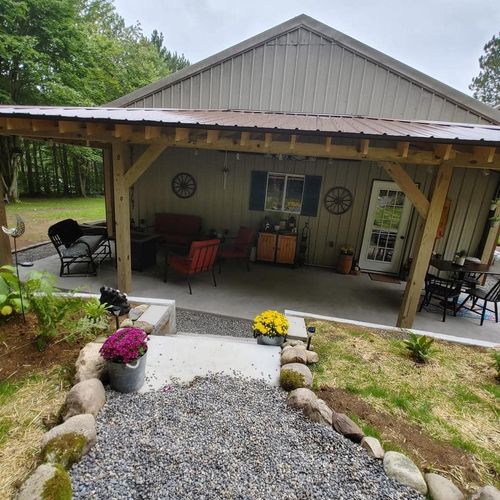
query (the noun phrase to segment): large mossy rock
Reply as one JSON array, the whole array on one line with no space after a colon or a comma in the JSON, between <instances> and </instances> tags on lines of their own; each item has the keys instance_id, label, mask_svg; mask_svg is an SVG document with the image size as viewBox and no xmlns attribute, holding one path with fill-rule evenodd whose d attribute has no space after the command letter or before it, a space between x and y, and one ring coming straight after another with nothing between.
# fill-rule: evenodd
<instances>
[{"instance_id":1,"label":"large mossy rock","mask_svg":"<svg viewBox=\"0 0 500 500\"><path fill-rule=\"evenodd\" d=\"M59 465L49 464L41 464L35 471L22 485L17 496L17 500L72 500L72 490L71 481L69 475L65 469Z\"/></svg>"},{"instance_id":2,"label":"large mossy rock","mask_svg":"<svg viewBox=\"0 0 500 500\"><path fill-rule=\"evenodd\" d=\"M41 457L42 461L52 463L59 464L66 468L79 461L83 455L87 454L96 441L96 434L95 419L93 415L89 414L85 414L72 417L62 424L53 428L43 436L41 445L42 445Z\"/></svg>"},{"instance_id":3,"label":"large mossy rock","mask_svg":"<svg viewBox=\"0 0 500 500\"><path fill-rule=\"evenodd\" d=\"M280 374L280 384L282 388L288 391L304 387L311 388L313 376L310 370L306 365L299 363L290 363L282 366Z\"/></svg>"}]
</instances>

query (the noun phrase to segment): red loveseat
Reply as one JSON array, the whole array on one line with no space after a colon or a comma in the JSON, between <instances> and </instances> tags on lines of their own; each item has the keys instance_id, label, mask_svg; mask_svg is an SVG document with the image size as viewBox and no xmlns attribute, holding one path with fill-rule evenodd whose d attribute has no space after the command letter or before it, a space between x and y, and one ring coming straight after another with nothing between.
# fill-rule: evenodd
<instances>
[{"instance_id":1,"label":"red loveseat","mask_svg":"<svg viewBox=\"0 0 500 500\"><path fill-rule=\"evenodd\" d=\"M155 213L155 233L161 236L161 241L167 245L178 247L189 247L191 242L200 238L201 230L201 217L192 215L165 213Z\"/></svg>"}]
</instances>

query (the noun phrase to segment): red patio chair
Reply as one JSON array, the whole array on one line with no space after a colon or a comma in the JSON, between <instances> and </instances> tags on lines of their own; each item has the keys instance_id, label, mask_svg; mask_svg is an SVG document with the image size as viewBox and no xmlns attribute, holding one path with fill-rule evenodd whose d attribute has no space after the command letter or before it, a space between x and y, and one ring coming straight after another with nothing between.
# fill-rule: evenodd
<instances>
[{"instance_id":1,"label":"red patio chair","mask_svg":"<svg viewBox=\"0 0 500 500\"><path fill-rule=\"evenodd\" d=\"M219 274L221 271L221 267L222 261L233 260L237 260L246 261L247 271L250 271L249 258L252 245L255 239L256 233L254 230L246 227L240 227L237 235L234 239L234 243L224 244L222 245L219 251L218 257L219 269Z\"/></svg>"},{"instance_id":2,"label":"red patio chair","mask_svg":"<svg viewBox=\"0 0 500 500\"><path fill-rule=\"evenodd\" d=\"M203 241L193 241L190 246L189 254L185 256L173 254L172 253L167 255L164 278L164 282L167 282L168 267L171 267L180 274L186 275L190 294L192 295L192 291L191 287L190 278L193 275L205 272L211 272L215 288L217 286L214 271L214 265L217 254L219 248L220 240L214 239Z\"/></svg>"}]
</instances>

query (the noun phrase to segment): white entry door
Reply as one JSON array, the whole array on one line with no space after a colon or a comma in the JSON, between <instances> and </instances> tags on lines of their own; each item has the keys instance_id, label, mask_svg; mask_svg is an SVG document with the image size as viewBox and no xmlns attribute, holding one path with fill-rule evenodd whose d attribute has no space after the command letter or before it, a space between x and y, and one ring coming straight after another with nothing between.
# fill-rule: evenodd
<instances>
[{"instance_id":1,"label":"white entry door","mask_svg":"<svg viewBox=\"0 0 500 500\"><path fill-rule=\"evenodd\" d=\"M404 194L394 182L384 181L374 181L371 196L363 240L359 264L362 270L390 273L398 273L408 227L408 222L411 210L411 205Z\"/></svg>"}]
</instances>

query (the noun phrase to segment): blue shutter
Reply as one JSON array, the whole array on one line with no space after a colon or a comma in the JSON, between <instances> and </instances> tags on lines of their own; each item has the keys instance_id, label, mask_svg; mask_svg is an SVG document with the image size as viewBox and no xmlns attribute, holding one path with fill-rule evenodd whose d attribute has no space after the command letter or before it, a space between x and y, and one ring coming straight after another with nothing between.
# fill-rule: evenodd
<instances>
[{"instance_id":1,"label":"blue shutter","mask_svg":"<svg viewBox=\"0 0 500 500\"><path fill-rule=\"evenodd\" d=\"M311 216L316 217L318 209L321 187L322 177L320 176L306 175L305 178L303 198L302 205L301 215L307 216Z\"/></svg>"},{"instance_id":2,"label":"blue shutter","mask_svg":"<svg viewBox=\"0 0 500 500\"><path fill-rule=\"evenodd\" d=\"M250 192L249 209L262 211L264 210L267 182L267 171L251 171L251 185Z\"/></svg>"}]
</instances>

